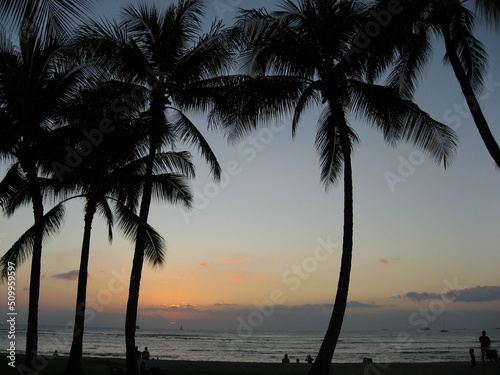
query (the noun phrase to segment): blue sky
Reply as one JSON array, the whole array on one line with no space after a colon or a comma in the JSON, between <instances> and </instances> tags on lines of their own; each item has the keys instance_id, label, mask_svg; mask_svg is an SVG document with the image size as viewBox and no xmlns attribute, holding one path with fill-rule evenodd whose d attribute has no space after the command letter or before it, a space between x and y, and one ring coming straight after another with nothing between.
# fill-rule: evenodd
<instances>
[{"instance_id":1,"label":"blue sky","mask_svg":"<svg viewBox=\"0 0 500 375\"><path fill-rule=\"evenodd\" d=\"M269 125L229 146L220 132L206 132L206 121L200 113L191 115L208 138L226 174L220 186L213 183L203 162L197 161L197 178L192 184L196 197L195 209L190 211L154 202L149 222L166 237L169 249L166 265L159 270L144 269L140 305L140 324L165 324L189 321L202 327L213 326L237 329L239 317L247 318L263 300L280 305L266 321L265 327L271 327L274 320L312 317L309 328L324 329L335 293L340 259L343 213L341 184L326 192L320 182L319 161L313 146L319 109L311 109L301 123L294 141L287 119ZM438 39L433 60L423 77L415 98L417 104L435 118L454 128L459 138L459 147L452 163L446 171L412 146L405 143L393 149L384 143L381 135L365 123L350 119L361 140L354 152L354 253L349 304L346 319L347 327L379 327L382 321L401 327L408 326L410 317L421 309L434 310L436 319L431 323L440 327L442 317L450 321L449 328L462 328L467 322L475 328L500 326L500 275L500 173L482 143L451 70L442 64L443 46ZM81 205L73 203L68 208L66 224L59 236L47 242L44 251L42 276L41 317L48 323L70 319L77 284L72 272L78 268L83 223ZM133 246L117 236L112 246L108 245L102 220L95 223L90 264L89 296L96 299L97 321L113 321L125 311L126 284L113 284L130 273ZM485 44L490 57L486 83L480 102L495 137L500 141L500 64L499 35L483 28L476 34ZM4 252L31 223L30 208L8 218L0 217L0 252ZM238 7L249 8L269 3L262 1L207 1L207 21L217 16L230 24ZM478 295L472 301L441 299L444 289L462 290L461 295ZM98 15L115 14L120 2L98 1ZM18 270L20 289L27 287L29 264ZM20 290L19 303L22 308L27 306L27 292ZM275 303L272 297L277 290L284 293Z\"/></svg>"}]
</instances>

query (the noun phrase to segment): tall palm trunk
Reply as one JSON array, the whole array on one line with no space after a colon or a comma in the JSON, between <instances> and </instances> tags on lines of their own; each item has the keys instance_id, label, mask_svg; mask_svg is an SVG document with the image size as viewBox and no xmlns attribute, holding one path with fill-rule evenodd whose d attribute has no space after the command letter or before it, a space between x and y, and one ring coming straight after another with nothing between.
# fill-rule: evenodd
<instances>
[{"instance_id":1,"label":"tall palm trunk","mask_svg":"<svg viewBox=\"0 0 500 375\"><path fill-rule=\"evenodd\" d=\"M341 264L340 272L334 306L326 334L315 361L308 373L310 375L328 375L331 362L341 330L342 325L347 303L351 269L353 242L353 184L352 179L351 146L346 123L339 130L341 140L344 163L344 215L343 242Z\"/></svg>"},{"instance_id":2,"label":"tall palm trunk","mask_svg":"<svg viewBox=\"0 0 500 375\"><path fill-rule=\"evenodd\" d=\"M449 35L449 30L444 29L443 35L444 33L445 47L451 64L466 100L468 106L481 137L488 151L495 162L498 168L500 168L500 149L487 123L476 95L457 54L456 45Z\"/></svg>"},{"instance_id":3,"label":"tall palm trunk","mask_svg":"<svg viewBox=\"0 0 500 375\"><path fill-rule=\"evenodd\" d=\"M138 373L138 367L135 346L135 338L140 285L141 280L147 231L147 225L152 195L152 177L157 145L156 134L154 133L150 135L150 149L147 162L141 203L139 215L139 220L133 261L131 273L125 323L126 355L126 371L127 375L134 375Z\"/></svg>"},{"instance_id":4,"label":"tall palm trunk","mask_svg":"<svg viewBox=\"0 0 500 375\"><path fill-rule=\"evenodd\" d=\"M75 316L73 331L73 339L67 366L66 372L75 373L82 373L83 340L85 321L86 299L88 272L88 266L90 249L92 226L93 220L96 210L96 203L94 199L90 198L87 204L84 222L84 231L78 280Z\"/></svg>"},{"instance_id":5,"label":"tall palm trunk","mask_svg":"<svg viewBox=\"0 0 500 375\"><path fill-rule=\"evenodd\" d=\"M43 199L40 189L35 163L29 163L23 166L27 176L33 207L35 233L34 238L30 278L29 296L28 317L26 337L26 345L25 366L31 369L36 369L36 360L38 345L38 310L40 291L41 263L43 235L44 220L43 219L44 214Z\"/></svg>"},{"instance_id":6,"label":"tall palm trunk","mask_svg":"<svg viewBox=\"0 0 500 375\"><path fill-rule=\"evenodd\" d=\"M144 247L146 236L146 225L148 217L152 193L152 181L151 177L152 173L154 154L149 157L144 186L140 210L140 215L133 261L130 280L129 293L127 305L125 325L126 351L126 373L129 375L134 375L138 373L138 367L135 346L135 339L138 305L144 255Z\"/></svg>"}]
</instances>

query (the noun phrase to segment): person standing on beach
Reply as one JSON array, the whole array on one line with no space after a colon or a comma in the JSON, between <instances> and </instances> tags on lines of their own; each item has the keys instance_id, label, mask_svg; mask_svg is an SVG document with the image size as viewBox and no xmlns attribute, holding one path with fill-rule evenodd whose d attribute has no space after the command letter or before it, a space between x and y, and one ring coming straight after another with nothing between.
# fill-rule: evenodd
<instances>
[{"instance_id":1,"label":"person standing on beach","mask_svg":"<svg viewBox=\"0 0 500 375\"><path fill-rule=\"evenodd\" d=\"M491 344L491 341L487 335L486 337L486 333L483 329L482 334L479 338L481 349L481 358L484 363L484 359L486 352L486 350L488 350Z\"/></svg>"},{"instance_id":2,"label":"person standing on beach","mask_svg":"<svg viewBox=\"0 0 500 375\"><path fill-rule=\"evenodd\" d=\"M287 354L285 354L283 360L282 358L282 363L290 363L290 359L289 359Z\"/></svg>"},{"instance_id":3,"label":"person standing on beach","mask_svg":"<svg viewBox=\"0 0 500 375\"><path fill-rule=\"evenodd\" d=\"M149 360L150 358L150 354L148 350L148 347L145 347L144 351L142 352L141 357L144 360Z\"/></svg>"},{"instance_id":4,"label":"person standing on beach","mask_svg":"<svg viewBox=\"0 0 500 375\"><path fill-rule=\"evenodd\" d=\"M472 368L474 368L476 364L475 353L474 355L474 350L472 347L469 351L471 364L472 366Z\"/></svg>"}]
</instances>

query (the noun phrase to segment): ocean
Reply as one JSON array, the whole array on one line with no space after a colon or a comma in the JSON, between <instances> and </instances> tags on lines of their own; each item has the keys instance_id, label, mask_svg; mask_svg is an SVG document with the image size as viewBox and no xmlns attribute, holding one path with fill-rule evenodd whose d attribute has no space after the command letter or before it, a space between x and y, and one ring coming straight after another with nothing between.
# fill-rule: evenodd
<instances>
[{"instance_id":1,"label":"ocean","mask_svg":"<svg viewBox=\"0 0 500 375\"><path fill-rule=\"evenodd\" d=\"M280 362L285 353L294 361L298 358L303 363L307 355L316 356L323 338L323 332L257 332L244 336L234 332L199 330L167 330L137 329L136 343L142 351L147 345L153 359L205 361L254 362ZM478 337L481 333L474 330L458 330L443 332L434 330L424 331L399 331L382 330L361 332L342 332L333 359L337 363L351 363L361 362L364 357L372 358L374 362L394 363L456 361L469 361L469 348L476 348L476 357L480 358ZM84 356L124 358L125 339L123 329L109 328L87 328L84 338ZM39 330L39 354L51 356L55 349L62 355L69 355L71 344L71 332L66 332L65 327L41 326ZM25 353L25 331L20 325L16 333L16 349L19 354ZM0 341L4 353L9 348L7 325L0 325ZM487 332L493 343L492 348L499 342L500 330Z\"/></svg>"}]
</instances>

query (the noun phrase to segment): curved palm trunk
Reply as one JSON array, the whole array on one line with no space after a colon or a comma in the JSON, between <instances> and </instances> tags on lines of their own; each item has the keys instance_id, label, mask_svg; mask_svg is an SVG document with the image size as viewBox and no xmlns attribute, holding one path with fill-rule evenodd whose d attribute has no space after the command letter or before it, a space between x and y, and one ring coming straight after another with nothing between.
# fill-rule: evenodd
<instances>
[{"instance_id":1,"label":"curved palm trunk","mask_svg":"<svg viewBox=\"0 0 500 375\"><path fill-rule=\"evenodd\" d=\"M151 134L150 153L148 157L144 180L144 184L139 215L139 221L133 261L131 273L125 323L126 355L126 371L127 375L135 375L139 372L136 355L135 346L135 338L137 318L137 314L141 279L143 266L145 241L147 234L147 224L152 194L152 178L154 162L156 155L156 146L155 135Z\"/></svg>"},{"instance_id":2,"label":"curved palm trunk","mask_svg":"<svg viewBox=\"0 0 500 375\"><path fill-rule=\"evenodd\" d=\"M92 226L93 219L96 211L96 201L89 201L86 209L85 216L84 231L78 280L75 315L72 344L68 361L66 372L73 373L82 373L83 340L85 321L86 299L88 272L88 266L90 249Z\"/></svg>"},{"instance_id":3,"label":"curved palm trunk","mask_svg":"<svg viewBox=\"0 0 500 375\"><path fill-rule=\"evenodd\" d=\"M466 100L468 106L481 137L488 151L495 162L498 168L500 168L500 149L488 125L481 108L477 97L458 57L455 44L451 39L446 29L444 35L446 51L450 60L453 70L456 76Z\"/></svg>"},{"instance_id":4,"label":"curved palm trunk","mask_svg":"<svg viewBox=\"0 0 500 375\"><path fill-rule=\"evenodd\" d=\"M334 306L328 328L316 359L308 373L310 375L328 375L332 359L340 334L347 303L348 293L350 278L353 243L353 185L352 180L351 147L346 127L341 132L341 138L344 162L344 218L343 241L341 264L340 272Z\"/></svg>"},{"instance_id":5,"label":"curved palm trunk","mask_svg":"<svg viewBox=\"0 0 500 375\"><path fill-rule=\"evenodd\" d=\"M35 165L30 165L24 168L26 172L28 180L30 192L32 199L35 231L32 258L30 277L28 317L26 337L26 347L25 366L36 371L36 360L38 345L38 310L40 290L41 262L43 234L44 218L43 198L40 191L36 169Z\"/></svg>"},{"instance_id":6,"label":"curved palm trunk","mask_svg":"<svg viewBox=\"0 0 500 375\"><path fill-rule=\"evenodd\" d=\"M146 225L149 213L152 191L152 180L151 178L154 154L153 152L153 158L149 157L146 174L140 210L139 222L135 248L130 280L129 293L127 305L125 325L126 353L126 373L129 375L134 375L138 373L138 367L135 348L135 339L138 305L144 255L144 245L146 237Z\"/></svg>"}]
</instances>

